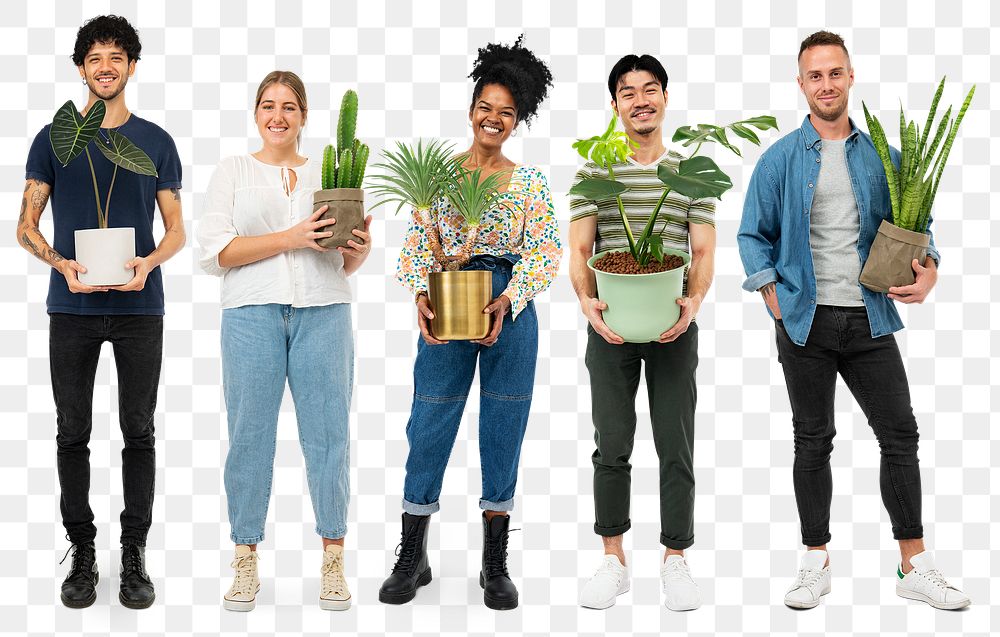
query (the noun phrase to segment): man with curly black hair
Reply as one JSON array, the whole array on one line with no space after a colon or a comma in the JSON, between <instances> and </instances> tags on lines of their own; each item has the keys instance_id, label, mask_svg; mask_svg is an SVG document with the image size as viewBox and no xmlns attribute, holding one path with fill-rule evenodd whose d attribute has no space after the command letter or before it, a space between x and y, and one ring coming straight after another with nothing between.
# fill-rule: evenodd
<instances>
[{"instance_id":1,"label":"man with curly black hair","mask_svg":"<svg viewBox=\"0 0 1000 637\"><path fill-rule=\"evenodd\" d=\"M596 202L582 197L571 197L570 276L589 326L586 361L590 376L596 449L593 454L595 515L594 532L602 537L605 555L600 567L580 593L581 606L602 609L615 605L616 597L630 589L629 576L623 545L624 534L630 529L631 456L637 420L635 400L644 363L654 445L659 461L660 542L666 548L659 569L666 607L675 611L696 609L700 604L700 594L690 572L683 552L694 543L693 515L695 488L693 465L694 421L697 394L698 328L694 319L713 280L715 243L715 203L710 199L692 199L670 191L652 233L662 236L664 246L691 254L683 297L675 300L681 308L679 321L652 343L629 343L611 330L602 318L608 305L598 298L595 276L586 263L594 253L629 247L614 199ZM607 77L612 110L617 114L629 139L637 146L633 156L612 166L615 178L630 185L621 198L631 229L638 237L657 204L664 187L656 172L662 164L676 169L683 156L663 144L663 123L668 100L666 69L651 55L628 55L617 62ZM590 162L576 174L576 183L587 178L608 177L608 169Z\"/></svg>"},{"instance_id":2,"label":"man with curly black hair","mask_svg":"<svg viewBox=\"0 0 1000 637\"><path fill-rule=\"evenodd\" d=\"M521 124L533 120L552 83L548 67L518 41L512 46L492 43L481 49L471 76L476 82L468 112L473 139L464 159L463 168L482 171L482 177L504 172L502 205L484 213L472 250L474 256L463 269L492 271L493 301L483 310L492 314L492 330L479 341L441 341L432 334L428 324L433 317L427 294L429 273L441 269L431 254L423 224L411 222L400 257L396 278L414 294L421 335L414 370L414 400L407 431L409 446L402 506L402 539L396 564L378 593L383 603L400 604L413 600L417 588L431 582L431 571L426 550L430 515L440 509L439 500L444 474L464 410L465 403L478 363L481 385L479 435L482 464L483 556L479 579L486 606L499 611L518 606L518 592L507 569L507 542L521 446L528 422L537 356L538 330L533 298L547 288L557 274L562 248L546 177L538 168L516 163L502 154L502 146ZM461 215L442 199L430 211L444 252L456 255L468 236Z\"/></svg>"},{"instance_id":3,"label":"man with curly black hair","mask_svg":"<svg viewBox=\"0 0 1000 637\"><path fill-rule=\"evenodd\" d=\"M156 592L145 568L145 541L151 522L155 478L154 415L162 356L164 300L160 265L177 253L186 241L180 203L181 165L173 139L158 126L131 113L125 103L124 88L135 71L142 47L137 33L125 18L111 15L95 17L79 29L72 58L89 93L85 114L101 99L107 108L97 138L88 145L88 161L74 161L63 167L51 148L48 125L36 136L27 158L25 187L17 229L18 243L52 268L46 307L50 316L50 360L53 394L57 412L57 467L61 491L60 510L74 558L61 588L61 602L71 608L85 608L95 602L98 571L96 563L94 514L89 504L90 469L88 445L92 428L93 386L102 344L111 341L118 373L119 415L124 442L122 461L124 509L121 515L121 553L120 602L128 608L146 608L154 602ZM105 205L114 208L113 226L134 228L137 257L121 265L135 274L125 286L86 286L77 277L87 269L75 260L74 231L95 227L94 190L99 183L104 193L112 182L115 186ZM108 144L113 129L144 151L156 166L156 177L120 170L105 157L96 144ZM39 229L39 220L51 196L55 241L50 245ZM166 232L157 246L152 233L155 206L159 207Z\"/></svg>"}]
</instances>

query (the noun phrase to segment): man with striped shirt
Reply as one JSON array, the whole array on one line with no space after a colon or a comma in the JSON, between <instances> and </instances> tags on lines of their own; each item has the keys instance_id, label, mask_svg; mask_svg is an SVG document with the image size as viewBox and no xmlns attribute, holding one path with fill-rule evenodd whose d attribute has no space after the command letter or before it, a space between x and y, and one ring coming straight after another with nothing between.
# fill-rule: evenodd
<instances>
[{"instance_id":1,"label":"man with striped shirt","mask_svg":"<svg viewBox=\"0 0 1000 637\"><path fill-rule=\"evenodd\" d=\"M623 535L630 527L630 459L636 424L635 399L644 360L654 442L659 461L661 542L666 548L660 571L667 609L690 610L700 606L700 596L684 558L684 550L693 545L694 472L692 463L696 398L697 327L693 320L712 282L715 250L714 203L710 200L692 200L671 191L663 205L653 233L663 230L664 247L689 251L692 256L683 297L676 300L682 311L678 323L651 343L626 343L605 324L601 315L608 306L598 298L595 276L585 263L596 252L629 247L615 200L596 201L572 197L570 276L589 324L586 362L590 374L596 449L592 457L594 468L595 532L603 537L605 557L598 571L581 590L580 604L589 608L607 608L615 603L616 596L629 590L629 579L623 547ZM639 146L627 162L613 166L615 178L630 187L621 197L633 234L640 234L665 187L656 175L659 164L677 165L683 156L665 148L662 125L667 104L667 73L655 57L630 55L619 60L610 73L608 83L612 108L618 115L629 138ZM589 177L607 176L607 171L590 162L576 174L576 182Z\"/></svg>"}]
</instances>

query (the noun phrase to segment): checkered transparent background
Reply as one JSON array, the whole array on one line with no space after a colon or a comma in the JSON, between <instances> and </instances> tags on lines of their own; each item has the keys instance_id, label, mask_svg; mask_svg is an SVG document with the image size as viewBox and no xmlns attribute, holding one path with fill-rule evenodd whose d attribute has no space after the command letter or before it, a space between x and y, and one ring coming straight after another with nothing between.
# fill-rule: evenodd
<instances>
[{"instance_id":1,"label":"checkered transparent background","mask_svg":"<svg viewBox=\"0 0 1000 637\"><path fill-rule=\"evenodd\" d=\"M0 442L0 630L23 634L324 634L661 633L985 634L998 631L999 529L995 512L1000 444L994 438L1000 394L1000 317L997 308L1000 227L989 184L997 181L1000 67L993 68L1000 18L989 2L741 2L734 0L671 2L480 1L253 2L206 0L80 2L37 0L4 4L0 33L0 207L8 211L0 224ZM307 83L311 109L304 152L314 155L333 134L340 94L351 86L361 94L358 136L378 151L391 139L443 137L467 144L468 75L477 46L525 33L525 44L550 63L556 85L533 127L507 142L506 155L547 172L568 240L566 189L578 164L570 142L602 129L608 115L607 72L617 57L630 52L656 53L671 74L667 128L772 112L785 133L797 127L807 108L794 83L799 40L822 27L842 33L852 52L857 75L851 109L858 115L862 98L891 121L900 97L919 122L940 76L950 78L943 102L957 105L971 83L979 85L937 198L935 231L944 263L930 303L902 309L908 329L900 335L922 437L925 529L941 567L976 603L968 612L943 613L893 595L895 548L877 488L878 448L863 416L841 384L837 398L832 593L816 611L793 612L780 599L798 565L797 524L791 484L790 412L769 321L757 297L743 293L735 236L744 188L760 150L715 156L737 185L718 206L717 277L699 316L701 334L696 454L696 543L688 557L706 602L698 612L670 614L660 602L656 467L644 401L634 460L632 591L605 613L576 607L577 588L599 563L600 543L592 533L591 436L584 324L565 271L537 303L542 333L534 405L523 453L511 562L523 604L514 612L485 610L476 578L480 548L477 395L471 397L430 534L435 580L407 607L381 606L376 593L396 547L416 332L410 299L391 279L406 220L377 210L374 252L354 283L356 293L357 385L352 413L352 485L347 567L356 605L347 613L324 613L316 607L320 558L290 400L281 414L273 496L261 562L263 583L257 610L247 615L221 611L231 552L220 471L227 447L219 359L219 280L199 272L191 245L164 267L168 306L162 386L157 413L157 497L147 559L159 593L156 605L143 612L126 611L116 602L121 439L116 422L116 383L109 351L98 366L91 461L101 577L98 604L84 611L65 610L57 600L62 550L44 300L49 271L12 241L29 143L60 102L86 98L69 58L76 30L85 18L109 11L127 16L140 29L144 54L127 92L130 108L170 131L184 163L183 206L191 239L208 179L219 158L258 148L249 105L259 78L275 68L296 70Z\"/></svg>"}]
</instances>

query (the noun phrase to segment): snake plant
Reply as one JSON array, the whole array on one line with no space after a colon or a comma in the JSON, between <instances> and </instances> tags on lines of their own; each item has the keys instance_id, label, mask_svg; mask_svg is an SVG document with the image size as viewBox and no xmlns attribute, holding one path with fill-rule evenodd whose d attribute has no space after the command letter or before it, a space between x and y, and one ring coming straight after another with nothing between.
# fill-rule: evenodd
<instances>
[{"instance_id":1,"label":"snake plant","mask_svg":"<svg viewBox=\"0 0 1000 637\"><path fill-rule=\"evenodd\" d=\"M930 110L922 134L914 121L907 122L902 105L900 105L900 132L901 146L900 161L898 169L892 162L888 142L884 128L878 118L869 112L867 105L863 103L864 112L870 135L883 166L889 191L894 225L907 230L922 233L926 231L930 221L930 211L951 149L961 123L974 95L975 85L969 91L956 117L952 120L950 106L939 123L933 139L928 137L934 121L938 104L944 89L946 77L940 82L932 100Z\"/></svg>"}]
</instances>

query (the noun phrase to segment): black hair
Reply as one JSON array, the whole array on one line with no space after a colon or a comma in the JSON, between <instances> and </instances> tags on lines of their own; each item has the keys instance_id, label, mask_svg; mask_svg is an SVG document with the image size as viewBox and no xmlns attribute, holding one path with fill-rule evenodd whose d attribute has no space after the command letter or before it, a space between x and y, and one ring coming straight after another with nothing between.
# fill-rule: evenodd
<instances>
[{"instance_id":1,"label":"black hair","mask_svg":"<svg viewBox=\"0 0 1000 637\"><path fill-rule=\"evenodd\" d=\"M508 89L513 96L517 112L517 121L529 124L547 95L552 83L552 76L547 66L529 50L521 46L523 33L513 45L496 44L490 43L478 50L478 56L469 77L476 81L471 104L474 105L481 95L485 86L489 84L499 84Z\"/></svg>"},{"instance_id":2,"label":"black hair","mask_svg":"<svg viewBox=\"0 0 1000 637\"><path fill-rule=\"evenodd\" d=\"M72 58L73 63L77 66L83 66L86 55L94 45L98 43L112 44L124 49L129 62L140 60L141 44L138 33L132 25L123 17L115 15L102 15L90 19L78 30Z\"/></svg>"},{"instance_id":3,"label":"black hair","mask_svg":"<svg viewBox=\"0 0 1000 637\"><path fill-rule=\"evenodd\" d=\"M653 56L646 54L639 56L631 54L622 58L613 66L608 78L608 87L612 100L616 102L617 87L622 77L631 72L640 71L646 71L652 74L659 82L663 91L667 90L668 76L662 64Z\"/></svg>"}]
</instances>

